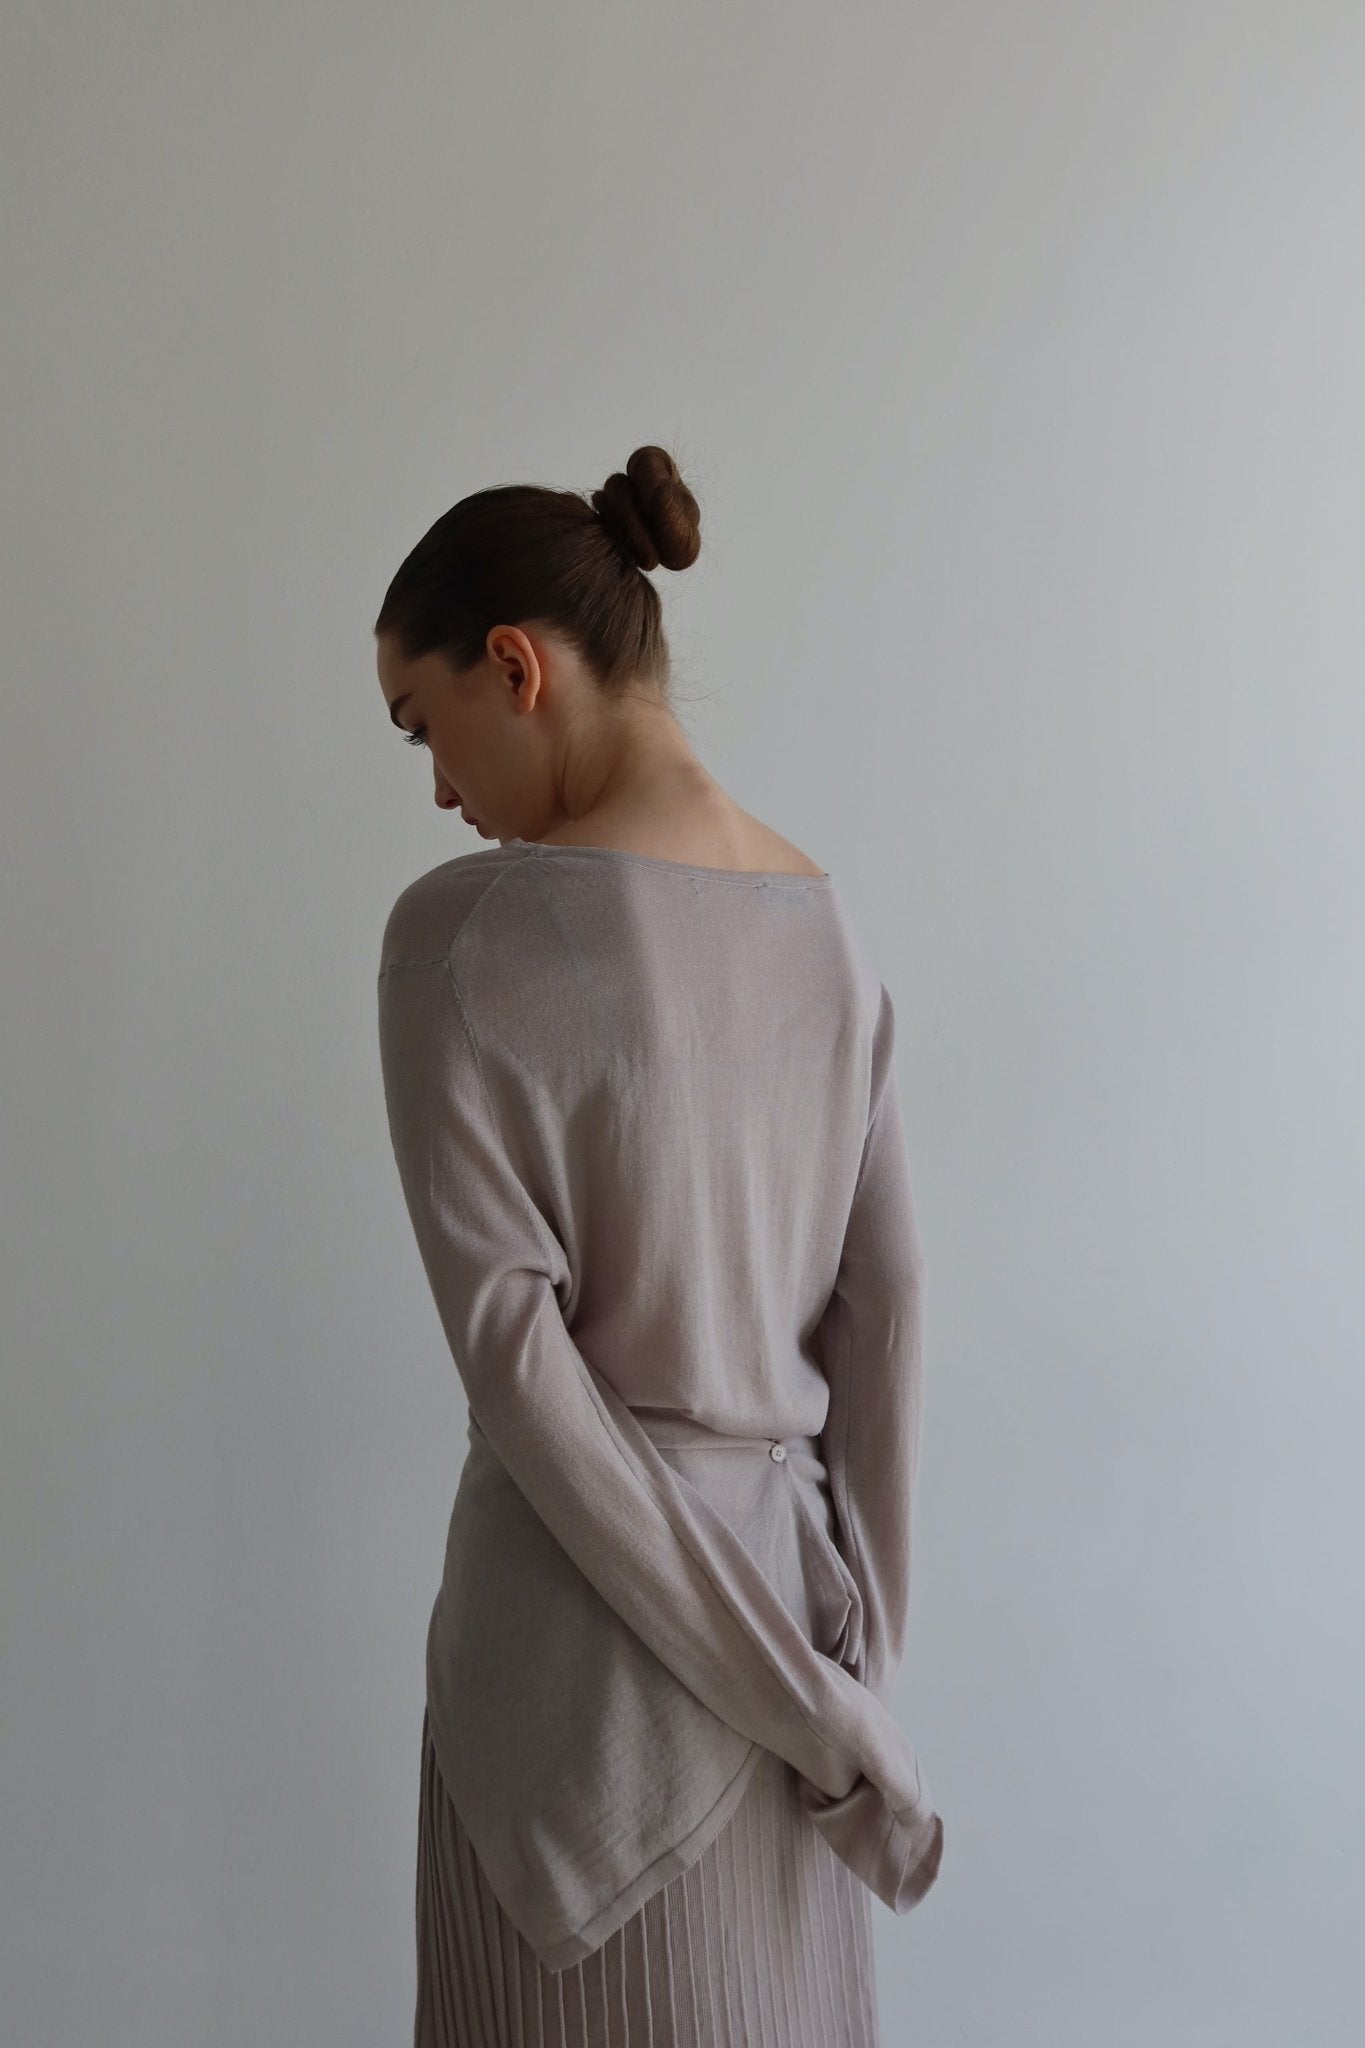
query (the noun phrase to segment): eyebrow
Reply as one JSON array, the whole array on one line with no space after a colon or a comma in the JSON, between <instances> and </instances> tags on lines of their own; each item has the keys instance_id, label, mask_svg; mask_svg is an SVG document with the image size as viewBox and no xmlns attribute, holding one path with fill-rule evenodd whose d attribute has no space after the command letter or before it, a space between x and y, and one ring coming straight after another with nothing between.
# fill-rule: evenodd
<instances>
[{"instance_id":1,"label":"eyebrow","mask_svg":"<svg viewBox=\"0 0 1365 2048\"><path fill-rule=\"evenodd\" d=\"M403 730L398 714L400 706L407 702L412 692L402 694L390 704L390 716L393 724Z\"/></svg>"}]
</instances>

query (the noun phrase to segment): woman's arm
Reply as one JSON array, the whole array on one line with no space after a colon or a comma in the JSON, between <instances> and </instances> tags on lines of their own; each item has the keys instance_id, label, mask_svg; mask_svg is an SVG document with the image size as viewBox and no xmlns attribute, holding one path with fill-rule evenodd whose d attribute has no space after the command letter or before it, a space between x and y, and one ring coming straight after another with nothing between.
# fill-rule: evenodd
<instances>
[{"instance_id":1,"label":"woman's arm","mask_svg":"<svg viewBox=\"0 0 1365 2048\"><path fill-rule=\"evenodd\" d=\"M895 1021L893 1001L883 984L873 1042L869 1124L836 1284L817 1331L817 1353L832 1391L822 1441L845 1554L863 1600L864 1628L854 1672L878 1698L888 1703L905 1647L910 1595L912 1514L922 1424L924 1266L918 1238L894 1057Z\"/></svg>"}]
</instances>

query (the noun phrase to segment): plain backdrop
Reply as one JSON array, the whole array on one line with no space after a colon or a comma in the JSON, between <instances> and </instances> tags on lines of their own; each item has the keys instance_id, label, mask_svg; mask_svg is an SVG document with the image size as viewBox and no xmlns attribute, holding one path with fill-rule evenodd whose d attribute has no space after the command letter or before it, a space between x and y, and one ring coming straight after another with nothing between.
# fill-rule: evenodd
<instances>
[{"instance_id":1,"label":"plain backdrop","mask_svg":"<svg viewBox=\"0 0 1365 2048\"><path fill-rule=\"evenodd\" d=\"M874 1906L886 2048L1354 2048L1365 2035L1365 1661L1361 1617L1365 1191L1362 551L1365 522L1365 11L1353 0L987 0L965 5L290 4L12 3L3 33L4 626L0 1567L0 2048L369 2048L410 2039L422 1645L464 1440L464 1407L402 1206L380 1096L373 987L384 916L408 879L483 841L434 807L430 764L387 726L370 633L388 578L428 524L468 490L521 480L591 491L643 441L668 445L703 507L704 555L663 591L681 717L724 786L834 872L898 1003L899 1063L928 1269L926 1415L903 1717L946 1818L940 1882L904 1920Z\"/></svg>"}]
</instances>

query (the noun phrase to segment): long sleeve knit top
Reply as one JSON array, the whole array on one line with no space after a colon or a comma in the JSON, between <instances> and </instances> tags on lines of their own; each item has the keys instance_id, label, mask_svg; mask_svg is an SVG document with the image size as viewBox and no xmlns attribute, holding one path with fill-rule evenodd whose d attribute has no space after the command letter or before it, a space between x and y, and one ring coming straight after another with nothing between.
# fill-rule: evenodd
<instances>
[{"instance_id":1,"label":"long sleeve knit top","mask_svg":"<svg viewBox=\"0 0 1365 2048\"><path fill-rule=\"evenodd\" d=\"M895 1912L909 1911L936 1880L943 1830L915 1753L889 1707L908 1632L912 1500L921 1431L923 1274L895 1070L893 1002L828 876L716 870L618 849L514 841L447 860L402 890L384 926L378 984L380 1059L391 1141L420 1256L468 1406L468 1437L425 1647L427 1705L439 1769L498 1899L548 1969L559 1970L593 1951L656 1890L700 1856L732 1813L764 1748L794 1766L804 1807L836 1852Z\"/></svg>"}]
</instances>

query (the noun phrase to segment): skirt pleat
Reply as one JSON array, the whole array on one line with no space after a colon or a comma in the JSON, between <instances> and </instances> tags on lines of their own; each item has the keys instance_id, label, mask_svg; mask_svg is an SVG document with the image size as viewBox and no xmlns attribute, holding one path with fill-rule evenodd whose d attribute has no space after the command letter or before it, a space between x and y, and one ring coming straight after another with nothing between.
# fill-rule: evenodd
<instances>
[{"instance_id":1,"label":"skirt pleat","mask_svg":"<svg viewBox=\"0 0 1365 2048\"><path fill-rule=\"evenodd\" d=\"M835 1855L798 1803L796 1771L771 1750L761 1756L738 1807L699 1860L660 1889L593 1953L560 1972L547 1971L496 1900L442 1781L425 1712L422 1727L416 1891L417 1993L413 2048L879 2048L870 1891Z\"/></svg>"}]
</instances>

